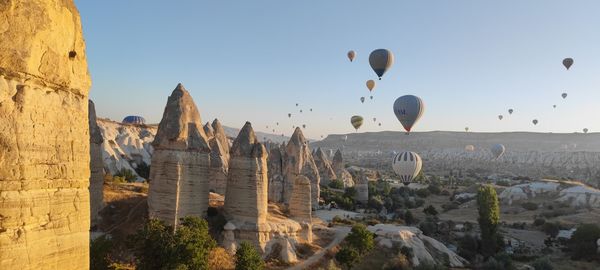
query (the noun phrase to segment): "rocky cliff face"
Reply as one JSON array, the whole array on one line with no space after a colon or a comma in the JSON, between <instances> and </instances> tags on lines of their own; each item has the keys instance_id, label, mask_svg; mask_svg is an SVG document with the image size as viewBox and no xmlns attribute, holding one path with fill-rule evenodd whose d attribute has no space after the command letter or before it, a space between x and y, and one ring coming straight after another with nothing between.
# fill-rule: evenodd
<instances>
[{"instance_id":1,"label":"rocky cliff face","mask_svg":"<svg viewBox=\"0 0 600 270\"><path fill-rule=\"evenodd\" d=\"M293 192L290 200L289 207L290 214L292 218L300 222L312 223L311 208L311 184L309 179L301 175L295 178Z\"/></svg>"},{"instance_id":2,"label":"rocky cliff face","mask_svg":"<svg viewBox=\"0 0 600 270\"><path fill-rule=\"evenodd\" d=\"M225 195L227 182L228 175L230 154L229 153L229 139L227 138L221 125L216 118L210 126L207 122L204 130L210 132L211 137L209 142L211 147L211 164L209 174L209 189L213 192Z\"/></svg>"},{"instance_id":3,"label":"rocky cliff face","mask_svg":"<svg viewBox=\"0 0 600 270\"><path fill-rule=\"evenodd\" d=\"M290 140L286 145L283 172L284 178L283 203L289 203L293 190L295 178L301 175L305 176L311 181L311 200L313 209L317 207L320 194L320 177L318 171L307 142L300 128L296 128Z\"/></svg>"},{"instance_id":4,"label":"rocky cliff face","mask_svg":"<svg viewBox=\"0 0 600 270\"><path fill-rule=\"evenodd\" d=\"M91 173L89 190L90 194L90 206L91 224L92 226L96 225L100 218L99 211L104 207L103 196L104 168L101 146L104 141L97 123L94 103L89 99L88 109L89 115L90 145L90 167Z\"/></svg>"},{"instance_id":5,"label":"rocky cliff face","mask_svg":"<svg viewBox=\"0 0 600 270\"><path fill-rule=\"evenodd\" d=\"M333 158L332 167L336 175L337 180L343 181L344 187L352 187L356 184L355 183L351 174L346 170L342 154L342 152L338 149L335 153Z\"/></svg>"},{"instance_id":6,"label":"rocky cliff face","mask_svg":"<svg viewBox=\"0 0 600 270\"><path fill-rule=\"evenodd\" d=\"M90 176L90 140L88 118L88 92L91 82L87 67L85 48L78 11L71 0L48 0L44 1L28 0L8 0L0 2L0 269L87 269L89 265L90 200L88 188Z\"/></svg>"},{"instance_id":7,"label":"rocky cliff face","mask_svg":"<svg viewBox=\"0 0 600 270\"><path fill-rule=\"evenodd\" d=\"M313 157L316 165L318 169L319 174L321 178L321 184L326 185L327 185L333 180L337 180L337 177L327 156L321 149L322 148L317 148L313 155Z\"/></svg>"},{"instance_id":8,"label":"rocky cliff face","mask_svg":"<svg viewBox=\"0 0 600 270\"><path fill-rule=\"evenodd\" d=\"M587 207L600 208L600 190L581 184L573 182L560 182L552 180L545 180L511 186L503 190L498 196L501 201L510 205L514 203L526 201L537 196L545 196L550 199L566 203L573 207Z\"/></svg>"},{"instance_id":9,"label":"rocky cliff face","mask_svg":"<svg viewBox=\"0 0 600 270\"><path fill-rule=\"evenodd\" d=\"M230 169L227 184L224 209L226 216L229 220L235 220L235 224L243 223L250 224L257 227L261 224L266 222L268 197L267 158L267 152L263 145L258 141L250 123L246 122L233 144L231 150Z\"/></svg>"},{"instance_id":10,"label":"rocky cliff face","mask_svg":"<svg viewBox=\"0 0 600 270\"><path fill-rule=\"evenodd\" d=\"M369 182L367 177L365 173L360 173L358 180L355 186L356 190L356 197L355 199L359 202L366 204L368 203L368 184Z\"/></svg>"},{"instance_id":11,"label":"rocky cliff face","mask_svg":"<svg viewBox=\"0 0 600 270\"><path fill-rule=\"evenodd\" d=\"M158 218L170 224L177 224L178 220L186 216L204 216L208 206L210 154L211 150L202 126L199 112L192 98L183 85L179 84L169 97L153 143L154 150L150 175L150 182L148 199L149 213L150 217Z\"/></svg>"},{"instance_id":12,"label":"rocky cliff face","mask_svg":"<svg viewBox=\"0 0 600 270\"><path fill-rule=\"evenodd\" d=\"M283 202L284 178L283 174L284 156L284 146L275 144L271 146L268 159L268 166L269 188L269 193L268 197L271 202Z\"/></svg>"},{"instance_id":13,"label":"rocky cliff face","mask_svg":"<svg viewBox=\"0 0 600 270\"><path fill-rule=\"evenodd\" d=\"M152 145L157 129L157 125L142 125L126 124L115 122L105 119L97 119L97 123L103 138L103 142L101 145L102 156L105 172L113 175L117 174L122 170L128 170L135 174L138 180L143 180L144 178L136 173L136 168L143 164L150 165L154 149Z\"/></svg>"}]
</instances>

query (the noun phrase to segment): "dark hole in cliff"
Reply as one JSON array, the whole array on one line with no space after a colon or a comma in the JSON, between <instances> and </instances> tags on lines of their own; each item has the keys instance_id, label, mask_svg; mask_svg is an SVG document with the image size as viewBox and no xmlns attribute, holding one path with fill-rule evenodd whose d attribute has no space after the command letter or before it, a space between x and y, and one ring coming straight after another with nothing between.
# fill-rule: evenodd
<instances>
[{"instance_id":1,"label":"dark hole in cliff","mask_svg":"<svg viewBox=\"0 0 600 270\"><path fill-rule=\"evenodd\" d=\"M69 54L69 58L73 59L74 58L76 57L77 53L74 51L70 51Z\"/></svg>"}]
</instances>

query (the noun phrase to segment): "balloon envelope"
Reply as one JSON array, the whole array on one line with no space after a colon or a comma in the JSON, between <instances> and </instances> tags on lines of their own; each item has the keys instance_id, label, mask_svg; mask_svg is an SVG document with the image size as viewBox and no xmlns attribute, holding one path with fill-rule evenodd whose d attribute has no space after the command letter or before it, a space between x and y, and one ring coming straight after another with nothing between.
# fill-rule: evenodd
<instances>
[{"instance_id":1,"label":"balloon envelope","mask_svg":"<svg viewBox=\"0 0 600 270\"><path fill-rule=\"evenodd\" d=\"M292 114L290 112L289 114L288 112L288 116L290 119Z\"/></svg>"},{"instance_id":2,"label":"balloon envelope","mask_svg":"<svg viewBox=\"0 0 600 270\"><path fill-rule=\"evenodd\" d=\"M475 149L474 145L466 145L465 147L465 151L471 152L475 151Z\"/></svg>"},{"instance_id":3,"label":"balloon envelope","mask_svg":"<svg viewBox=\"0 0 600 270\"><path fill-rule=\"evenodd\" d=\"M368 80L366 83L366 85L370 92L371 91L374 89L376 84L374 80Z\"/></svg>"},{"instance_id":4,"label":"balloon envelope","mask_svg":"<svg viewBox=\"0 0 600 270\"><path fill-rule=\"evenodd\" d=\"M356 55L355 51L354 50L350 50L347 54L348 59L352 62L354 59Z\"/></svg>"},{"instance_id":5,"label":"balloon envelope","mask_svg":"<svg viewBox=\"0 0 600 270\"><path fill-rule=\"evenodd\" d=\"M562 62L566 69L569 70L569 68L573 65L574 61L572 58L564 58Z\"/></svg>"},{"instance_id":6,"label":"balloon envelope","mask_svg":"<svg viewBox=\"0 0 600 270\"><path fill-rule=\"evenodd\" d=\"M502 115L498 115L498 119L501 120L503 119L503 116Z\"/></svg>"},{"instance_id":7,"label":"balloon envelope","mask_svg":"<svg viewBox=\"0 0 600 270\"><path fill-rule=\"evenodd\" d=\"M562 93L561 95L564 100L566 98L568 94L566 93Z\"/></svg>"},{"instance_id":8,"label":"balloon envelope","mask_svg":"<svg viewBox=\"0 0 600 270\"><path fill-rule=\"evenodd\" d=\"M351 123L353 127L357 130L362 126L363 122L363 117L356 115L351 117ZM346 138L347 140L347 137Z\"/></svg>"},{"instance_id":9,"label":"balloon envelope","mask_svg":"<svg viewBox=\"0 0 600 270\"><path fill-rule=\"evenodd\" d=\"M365 97L361 97L360 99L361 103L364 103L365 99Z\"/></svg>"},{"instance_id":10,"label":"balloon envelope","mask_svg":"<svg viewBox=\"0 0 600 270\"><path fill-rule=\"evenodd\" d=\"M422 115L424 111L424 105L423 101L419 97L412 95L405 95L397 98L394 104L393 108L395 115L407 132L410 132L414 124L419 120Z\"/></svg>"},{"instance_id":11,"label":"balloon envelope","mask_svg":"<svg viewBox=\"0 0 600 270\"><path fill-rule=\"evenodd\" d=\"M392 52L386 49L378 49L371 52L369 58L369 62L371 67L380 79L393 64L394 60L394 56L393 56Z\"/></svg>"},{"instance_id":12,"label":"balloon envelope","mask_svg":"<svg viewBox=\"0 0 600 270\"><path fill-rule=\"evenodd\" d=\"M513 109L509 109L508 111L510 115L511 114L513 113Z\"/></svg>"},{"instance_id":13,"label":"balloon envelope","mask_svg":"<svg viewBox=\"0 0 600 270\"><path fill-rule=\"evenodd\" d=\"M539 124L538 123L538 121L539 120L536 119L532 120L532 123L535 125Z\"/></svg>"},{"instance_id":14,"label":"balloon envelope","mask_svg":"<svg viewBox=\"0 0 600 270\"><path fill-rule=\"evenodd\" d=\"M146 120L143 117L139 116L126 116L122 121L122 123L129 124L145 124Z\"/></svg>"},{"instance_id":15,"label":"balloon envelope","mask_svg":"<svg viewBox=\"0 0 600 270\"><path fill-rule=\"evenodd\" d=\"M505 146L501 144L496 144L492 146L491 151L494 156L496 159L501 157L504 154L505 150Z\"/></svg>"},{"instance_id":16,"label":"balloon envelope","mask_svg":"<svg viewBox=\"0 0 600 270\"><path fill-rule=\"evenodd\" d=\"M584 128L583 131L584 133L588 133L589 129L588 131L588 128Z\"/></svg>"},{"instance_id":17,"label":"balloon envelope","mask_svg":"<svg viewBox=\"0 0 600 270\"><path fill-rule=\"evenodd\" d=\"M469 127L465 127L465 131L468 132L469 131Z\"/></svg>"},{"instance_id":18,"label":"balloon envelope","mask_svg":"<svg viewBox=\"0 0 600 270\"><path fill-rule=\"evenodd\" d=\"M422 168L422 161L421 157L417 154L413 152L402 152L395 156L392 162L392 167L395 173L399 176L401 181L406 185L407 185L414 181L414 180L420 172Z\"/></svg>"}]
</instances>

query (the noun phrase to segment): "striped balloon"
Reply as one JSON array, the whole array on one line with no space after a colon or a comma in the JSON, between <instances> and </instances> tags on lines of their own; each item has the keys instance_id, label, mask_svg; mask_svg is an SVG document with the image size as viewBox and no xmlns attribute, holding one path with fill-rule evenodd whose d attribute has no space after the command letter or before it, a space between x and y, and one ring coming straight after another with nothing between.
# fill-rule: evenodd
<instances>
[{"instance_id":1,"label":"striped balloon","mask_svg":"<svg viewBox=\"0 0 600 270\"><path fill-rule=\"evenodd\" d=\"M416 153L407 151L397 154L394 158L392 163L392 167L395 173L399 176L401 181L406 185L410 184L417 176L420 172L422 168L422 160L420 156Z\"/></svg>"},{"instance_id":2,"label":"striped balloon","mask_svg":"<svg viewBox=\"0 0 600 270\"><path fill-rule=\"evenodd\" d=\"M363 117L356 115L351 117L351 123L353 127L357 130L362 126L363 122Z\"/></svg>"},{"instance_id":3,"label":"striped balloon","mask_svg":"<svg viewBox=\"0 0 600 270\"><path fill-rule=\"evenodd\" d=\"M388 69L392 66L394 61L394 57L392 52L386 49L378 49L371 52L369 58L369 62L371 67L380 79Z\"/></svg>"},{"instance_id":4,"label":"striped balloon","mask_svg":"<svg viewBox=\"0 0 600 270\"><path fill-rule=\"evenodd\" d=\"M491 151L495 158L497 159L501 157L504 153L506 148L505 147L504 145L500 144L496 144L492 146Z\"/></svg>"}]
</instances>

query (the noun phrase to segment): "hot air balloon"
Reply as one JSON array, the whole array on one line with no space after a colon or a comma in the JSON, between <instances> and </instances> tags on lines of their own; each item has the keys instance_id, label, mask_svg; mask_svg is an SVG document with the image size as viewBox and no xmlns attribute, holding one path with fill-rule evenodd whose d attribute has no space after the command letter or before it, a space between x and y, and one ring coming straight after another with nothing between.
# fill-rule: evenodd
<instances>
[{"instance_id":1,"label":"hot air balloon","mask_svg":"<svg viewBox=\"0 0 600 270\"><path fill-rule=\"evenodd\" d=\"M512 114L514 110L512 109L510 109L508 110L509 114Z\"/></svg>"},{"instance_id":2,"label":"hot air balloon","mask_svg":"<svg viewBox=\"0 0 600 270\"><path fill-rule=\"evenodd\" d=\"M372 51L369 57L369 62L371 67L380 79L381 81L381 78L389 68L393 65L394 59L392 52L386 49L379 49Z\"/></svg>"},{"instance_id":3,"label":"hot air balloon","mask_svg":"<svg viewBox=\"0 0 600 270\"><path fill-rule=\"evenodd\" d=\"M376 118L373 118L373 121L376 122Z\"/></svg>"},{"instance_id":4,"label":"hot air balloon","mask_svg":"<svg viewBox=\"0 0 600 270\"><path fill-rule=\"evenodd\" d=\"M420 172L422 167L422 161L421 157L417 154L413 152L402 152L395 156L392 162L392 167L394 171L400 178L403 184L407 186L415 179Z\"/></svg>"},{"instance_id":5,"label":"hot air balloon","mask_svg":"<svg viewBox=\"0 0 600 270\"><path fill-rule=\"evenodd\" d=\"M365 97L361 97L360 99L361 103L364 103L365 99Z\"/></svg>"},{"instance_id":6,"label":"hot air balloon","mask_svg":"<svg viewBox=\"0 0 600 270\"><path fill-rule=\"evenodd\" d=\"M309 109L311 113L313 110L312 108Z\"/></svg>"},{"instance_id":7,"label":"hot air balloon","mask_svg":"<svg viewBox=\"0 0 600 270\"><path fill-rule=\"evenodd\" d=\"M274 134L275 130L275 129L273 129L272 131Z\"/></svg>"},{"instance_id":8,"label":"hot air balloon","mask_svg":"<svg viewBox=\"0 0 600 270\"><path fill-rule=\"evenodd\" d=\"M298 103L295 104L297 108L299 105Z\"/></svg>"},{"instance_id":9,"label":"hot air balloon","mask_svg":"<svg viewBox=\"0 0 600 270\"><path fill-rule=\"evenodd\" d=\"M375 88L376 84L374 80L368 80L366 83L366 85L369 90L370 91L371 91Z\"/></svg>"},{"instance_id":10,"label":"hot air balloon","mask_svg":"<svg viewBox=\"0 0 600 270\"><path fill-rule=\"evenodd\" d=\"M371 101L373 98L373 96L370 96Z\"/></svg>"},{"instance_id":11,"label":"hot air balloon","mask_svg":"<svg viewBox=\"0 0 600 270\"><path fill-rule=\"evenodd\" d=\"M491 151L494 156L494 158L498 159L499 158L504 154L505 150L505 146L501 144L496 144L491 147Z\"/></svg>"},{"instance_id":12,"label":"hot air balloon","mask_svg":"<svg viewBox=\"0 0 600 270\"><path fill-rule=\"evenodd\" d=\"M587 129L589 128L585 128L584 127L583 132L587 134L589 130Z\"/></svg>"},{"instance_id":13,"label":"hot air balloon","mask_svg":"<svg viewBox=\"0 0 600 270\"><path fill-rule=\"evenodd\" d=\"M277 127L279 124L277 121L276 123Z\"/></svg>"},{"instance_id":14,"label":"hot air balloon","mask_svg":"<svg viewBox=\"0 0 600 270\"><path fill-rule=\"evenodd\" d=\"M465 127L465 132L468 132L469 131L469 127Z\"/></svg>"},{"instance_id":15,"label":"hot air balloon","mask_svg":"<svg viewBox=\"0 0 600 270\"><path fill-rule=\"evenodd\" d=\"M122 123L129 124L145 124L146 120L142 117L141 116L137 116L131 115L133 116L126 116L122 121Z\"/></svg>"},{"instance_id":16,"label":"hot air balloon","mask_svg":"<svg viewBox=\"0 0 600 270\"><path fill-rule=\"evenodd\" d=\"M306 128L306 125L304 124L301 126L304 128Z\"/></svg>"},{"instance_id":17,"label":"hot air balloon","mask_svg":"<svg viewBox=\"0 0 600 270\"><path fill-rule=\"evenodd\" d=\"M422 115L424 111L424 104L422 100L418 97L413 95L405 95L405 96L398 97L394 103L393 109L396 116L406 131L410 132L413 126L419 119Z\"/></svg>"},{"instance_id":18,"label":"hot air balloon","mask_svg":"<svg viewBox=\"0 0 600 270\"><path fill-rule=\"evenodd\" d=\"M557 106L558 105L553 105L553 108L556 108Z\"/></svg>"},{"instance_id":19,"label":"hot air balloon","mask_svg":"<svg viewBox=\"0 0 600 270\"><path fill-rule=\"evenodd\" d=\"M562 93L561 95L564 100L567 96L567 93Z\"/></svg>"},{"instance_id":20,"label":"hot air balloon","mask_svg":"<svg viewBox=\"0 0 600 270\"><path fill-rule=\"evenodd\" d=\"M292 114L290 113L288 113L288 118L291 118Z\"/></svg>"},{"instance_id":21,"label":"hot air balloon","mask_svg":"<svg viewBox=\"0 0 600 270\"><path fill-rule=\"evenodd\" d=\"M502 115L498 115L498 119L501 120L503 119L503 116Z\"/></svg>"},{"instance_id":22,"label":"hot air balloon","mask_svg":"<svg viewBox=\"0 0 600 270\"><path fill-rule=\"evenodd\" d=\"M302 113L302 110L299 110L300 113Z\"/></svg>"},{"instance_id":23,"label":"hot air balloon","mask_svg":"<svg viewBox=\"0 0 600 270\"><path fill-rule=\"evenodd\" d=\"M354 58L355 58L356 54L354 50L350 50L347 54L348 59L349 57L350 62L353 62Z\"/></svg>"},{"instance_id":24,"label":"hot air balloon","mask_svg":"<svg viewBox=\"0 0 600 270\"><path fill-rule=\"evenodd\" d=\"M538 123L538 121L539 120L536 119L532 120L532 123L535 125L539 124Z\"/></svg>"},{"instance_id":25,"label":"hot air balloon","mask_svg":"<svg viewBox=\"0 0 600 270\"><path fill-rule=\"evenodd\" d=\"M357 130L362 126L363 122L363 117L356 115L351 117L351 123L353 127Z\"/></svg>"},{"instance_id":26,"label":"hot air balloon","mask_svg":"<svg viewBox=\"0 0 600 270\"><path fill-rule=\"evenodd\" d=\"M562 60L563 67L564 65L566 69L569 70L569 68L573 65L574 61L572 58L566 58Z\"/></svg>"},{"instance_id":27,"label":"hot air balloon","mask_svg":"<svg viewBox=\"0 0 600 270\"><path fill-rule=\"evenodd\" d=\"M466 145L465 147L465 151L470 152L476 151L475 150L475 149L474 145Z\"/></svg>"},{"instance_id":28,"label":"hot air balloon","mask_svg":"<svg viewBox=\"0 0 600 270\"><path fill-rule=\"evenodd\" d=\"M378 126L381 126L383 124L379 123L378 122Z\"/></svg>"}]
</instances>

